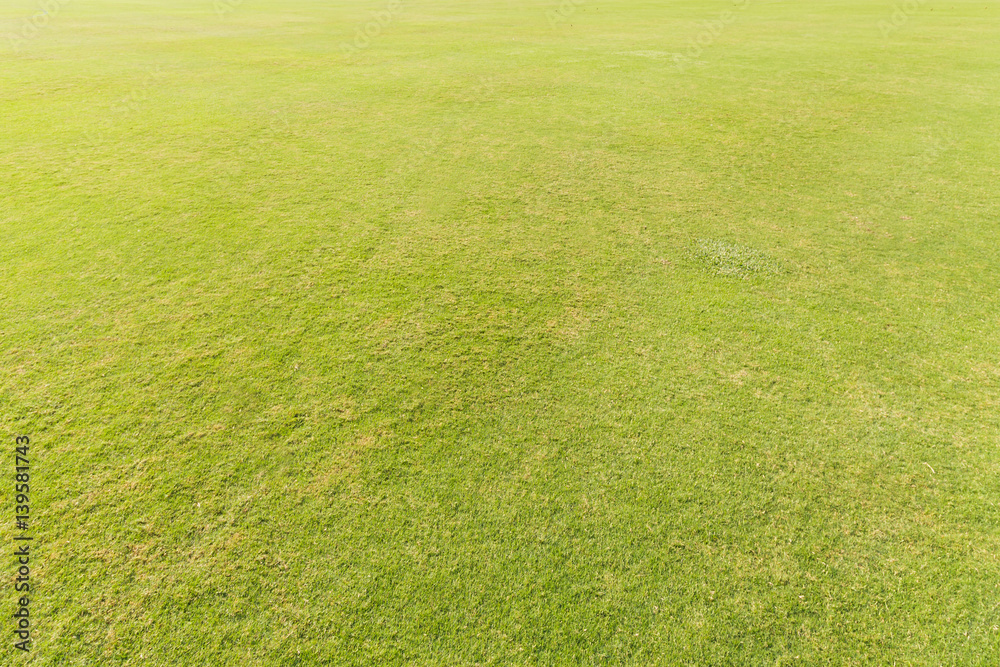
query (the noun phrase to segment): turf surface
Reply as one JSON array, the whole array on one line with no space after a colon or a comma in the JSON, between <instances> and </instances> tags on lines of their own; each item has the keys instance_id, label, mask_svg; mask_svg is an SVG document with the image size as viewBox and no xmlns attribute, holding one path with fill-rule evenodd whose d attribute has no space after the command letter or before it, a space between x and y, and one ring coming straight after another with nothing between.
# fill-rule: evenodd
<instances>
[{"instance_id":1,"label":"turf surface","mask_svg":"<svg viewBox=\"0 0 1000 667\"><path fill-rule=\"evenodd\" d=\"M15 562L5 557L1 663L45 665L348 665L1000 664L1000 246L1000 2L976 1L593 1L48 0L7 0L0 9L0 419L13 473L14 434L32 437L34 647L28 656L12 648ZM0 540L13 553L13 484L4 482Z\"/></svg>"}]
</instances>

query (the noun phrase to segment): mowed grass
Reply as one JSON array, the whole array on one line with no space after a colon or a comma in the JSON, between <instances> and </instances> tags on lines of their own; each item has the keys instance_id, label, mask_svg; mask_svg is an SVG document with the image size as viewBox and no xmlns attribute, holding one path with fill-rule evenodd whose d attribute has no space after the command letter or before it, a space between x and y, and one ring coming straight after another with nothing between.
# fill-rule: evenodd
<instances>
[{"instance_id":1,"label":"mowed grass","mask_svg":"<svg viewBox=\"0 0 1000 667\"><path fill-rule=\"evenodd\" d=\"M0 417L12 472L14 434L32 436L34 650L26 657L13 649L14 560L3 565L4 665L777 665L1000 665L1000 2L926 0L891 30L892 2L584 0L578 5L492 0L402 0L362 49L346 47L388 2L73 0L23 43L0 39ZM38 5L12 0L0 7L0 35L19 33ZM4 483L3 552L13 552L13 483Z\"/></svg>"}]
</instances>

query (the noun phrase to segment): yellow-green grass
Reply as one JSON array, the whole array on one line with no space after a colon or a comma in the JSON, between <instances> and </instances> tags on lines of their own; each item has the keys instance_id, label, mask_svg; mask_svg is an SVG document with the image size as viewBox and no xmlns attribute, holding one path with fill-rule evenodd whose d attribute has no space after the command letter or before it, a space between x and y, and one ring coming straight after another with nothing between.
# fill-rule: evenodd
<instances>
[{"instance_id":1,"label":"yellow-green grass","mask_svg":"<svg viewBox=\"0 0 1000 667\"><path fill-rule=\"evenodd\" d=\"M1000 2L972 1L552 1L60 0L43 21L33 0L8 0L0 9L0 415L4 444L2 550L13 554L13 435L32 437L33 651L13 649L14 559L3 559L3 665L350 665L1000 664L1000 185Z\"/></svg>"}]
</instances>

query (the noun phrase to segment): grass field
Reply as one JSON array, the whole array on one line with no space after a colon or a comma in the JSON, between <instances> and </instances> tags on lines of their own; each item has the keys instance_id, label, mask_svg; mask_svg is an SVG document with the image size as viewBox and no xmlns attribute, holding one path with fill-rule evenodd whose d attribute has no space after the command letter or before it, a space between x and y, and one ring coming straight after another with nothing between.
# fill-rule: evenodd
<instances>
[{"instance_id":1,"label":"grass field","mask_svg":"<svg viewBox=\"0 0 1000 667\"><path fill-rule=\"evenodd\" d=\"M2 425L2 665L1000 665L1000 4L994 0L829 1L451 0L46 0L6 0L0 8L0 421ZM31 436L31 652L15 650L14 435Z\"/></svg>"}]
</instances>

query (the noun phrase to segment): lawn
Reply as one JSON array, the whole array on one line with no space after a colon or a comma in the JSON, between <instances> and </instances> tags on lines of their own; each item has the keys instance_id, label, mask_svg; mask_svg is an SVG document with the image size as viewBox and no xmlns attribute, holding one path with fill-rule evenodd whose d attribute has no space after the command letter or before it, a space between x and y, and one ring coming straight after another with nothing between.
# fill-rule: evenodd
<instances>
[{"instance_id":1,"label":"lawn","mask_svg":"<svg viewBox=\"0 0 1000 667\"><path fill-rule=\"evenodd\" d=\"M995 0L550 0L6 0L0 10L0 426L2 665L1000 665L1000 3ZM15 536L31 534L31 651L16 650ZM31 526L15 529L15 435L31 437Z\"/></svg>"}]
</instances>

